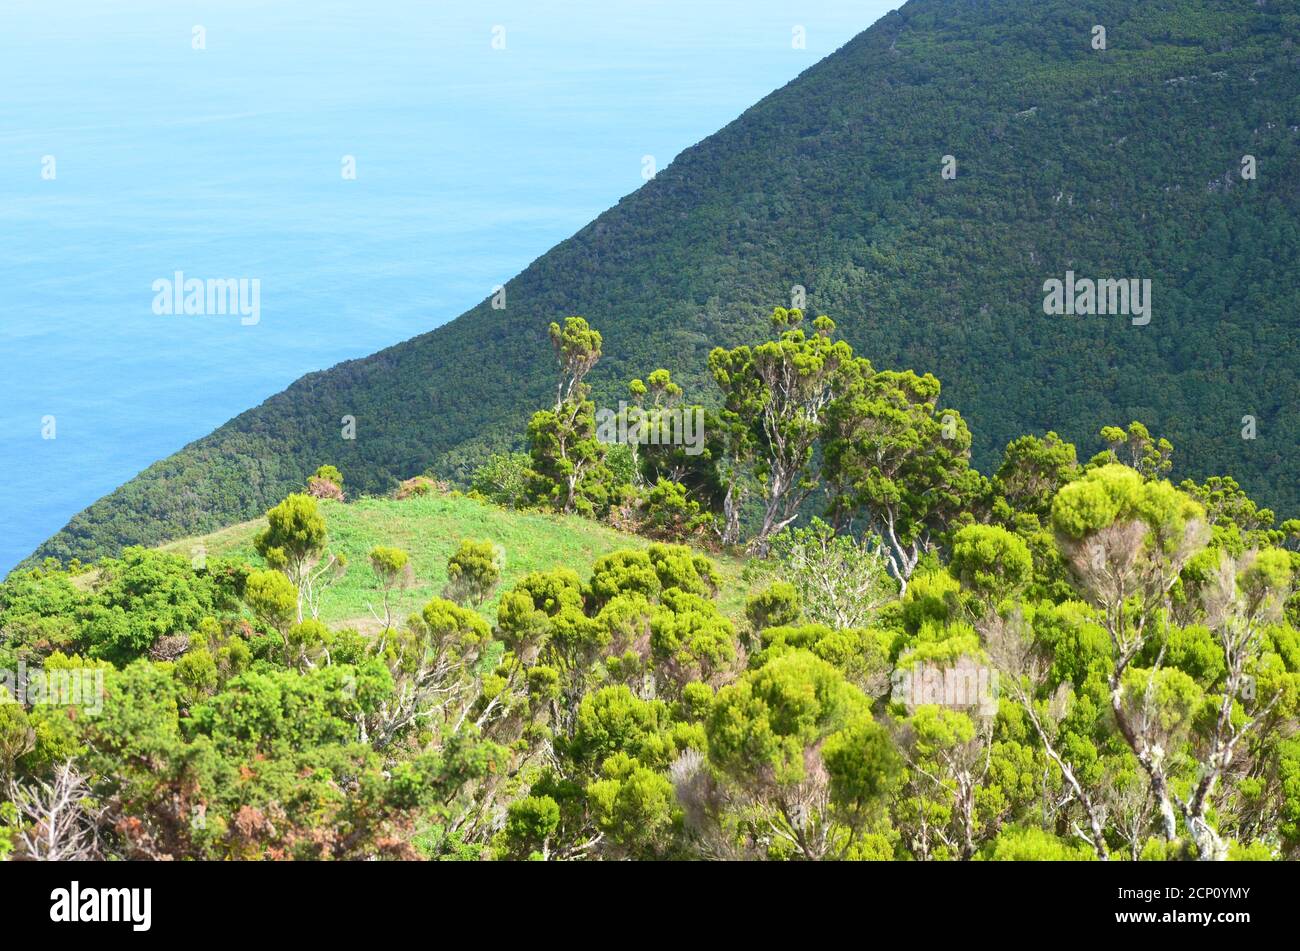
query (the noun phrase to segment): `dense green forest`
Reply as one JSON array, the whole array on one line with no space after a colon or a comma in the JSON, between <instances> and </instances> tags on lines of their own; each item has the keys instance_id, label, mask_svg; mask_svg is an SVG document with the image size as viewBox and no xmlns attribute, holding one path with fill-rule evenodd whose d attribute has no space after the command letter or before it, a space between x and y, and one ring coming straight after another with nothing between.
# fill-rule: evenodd
<instances>
[{"instance_id":1,"label":"dense green forest","mask_svg":"<svg viewBox=\"0 0 1300 951\"><path fill-rule=\"evenodd\" d=\"M716 410L725 397L710 381L708 350L754 340L770 307L804 288L809 311L835 315L842 338L880 367L908 367L944 380L946 400L969 422L974 463L992 472L1005 445L1022 433L1058 432L1062 439L1092 448L1102 426L1139 419L1177 445L1173 475L1201 480L1230 472L1259 503L1292 512L1300 505L1296 312L1300 307L1300 148L1300 6L1290 0L1101 0L1083 7L1069 0L912 0L717 133L685 152L649 182L507 283L503 310L486 301L435 332L311 376L146 471L79 515L28 560L95 558L252 519L302 484L323 458L338 464L355 490L379 495L422 470L464 486L490 452L523 448L519 419L544 400L554 381L536 355L557 315L581 313L604 331L609 344L590 380L596 402L609 406L646 366L664 366L689 394ZM1150 322L1137 327L1125 316L1046 316L1042 285L1071 271L1085 278L1150 280ZM343 439L344 417L355 418L355 439ZM1105 26L1105 49L1095 47L1096 25Z\"/></svg>"},{"instance_id":2,"label":"dense green forest","mask_svg":"<svg viewBox=\"0 0 1300 951\"><path fill-rule=\"evenodd\" d=\"M1178 447L1139 421L1101 427L1090 458L1054 432L1012 439L988 477L972 466L972 433L932 375L878 366L839 337L834 320L777 306L766 335L707 354L717 407L695 401L664 367L626 381L617 426L596 407L590 380L604 359L605 335L579 316L550 324L551 390L519 431L527 452L496 452L470 473L468 494L423 475L401 482L390 501L352 500L346 471L327 461L253 526L159 550L131 546L117 557L15 570L0 589L0 859L856 860L1280 860L1300 855L1300 519L1279 520L1228 477L1169 482Z\"/></svg>"}]
</instances>

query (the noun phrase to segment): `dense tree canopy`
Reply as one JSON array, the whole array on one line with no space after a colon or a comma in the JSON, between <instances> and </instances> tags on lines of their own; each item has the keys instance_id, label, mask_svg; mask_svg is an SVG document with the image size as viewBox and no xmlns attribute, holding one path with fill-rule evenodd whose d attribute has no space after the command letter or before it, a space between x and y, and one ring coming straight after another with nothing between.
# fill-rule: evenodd
<instances>
[{"instance_id":1,"label":"dense tree canopy","mask_svg":"<svg viewBox=\"0 0 1300 951\"><path fill-rule=\"evenodd\" d=\"M0 670L27 670L0 701L0 857L235 858L1070 860L1279 859L1300 855L1300 631L1298 525L1258 505L1227 475L1175 486L1165 478L1175 448L1140 423L1098 430L1099 451L1086 464L1055 432L1014 438L990 479L969 464L970 432L933 377L871 367L819 319L806 337L799 312L776 309L777 341L711 355L725 407L711 418L729 437L688 458L680 441L641 447L596 442L584 376L599 358L601 335L576 317L553 329L560 371L555 400L532 418L525 496L474 494L494 504L600 516L648 536L590 560L586 574L558 565L504 577L510 551L492 537L459 538L450 548L445 589L401 621L392 604L412 573L409 551L382 543L368 548L369 617L342 626L319 619L346 561L332 550L329 514L346 505L296 492L272 508L251 541L257 564L134 548L90 566L48 563L0 583ZM673 412L685 403L665 372L631 388L644 414ZM728 509L741 482L755 488L750 519L733 521ZM505 467L496 459L478 484L494 486ZM838 524L799 516L821 506ZM728 576L713 556L744 564ZM689 520L662 518L689 502Z\"/></svg>"}]
</instances>

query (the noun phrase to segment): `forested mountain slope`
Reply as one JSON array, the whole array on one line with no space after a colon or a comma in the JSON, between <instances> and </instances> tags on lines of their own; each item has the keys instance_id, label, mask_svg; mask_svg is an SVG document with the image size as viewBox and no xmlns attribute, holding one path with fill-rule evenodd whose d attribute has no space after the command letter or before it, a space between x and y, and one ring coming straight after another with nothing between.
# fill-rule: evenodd
<instances>
[{"instance_id":1,"label":"forested mountain slope","mask_svg":"<svg viewBox=\"0 0 1300 951\"><path fill-rule=\"evenodd\" d=\"M545 327L565 315L581 314L604 333L605 357L591 376L598 402L618 400L628 379L665 365L693 397L713 401L705 364L708 348L757 340L774 304L789 303L793 284L807 288L807 310L833 316L843 336L876 365L934 372L973 430L976 462L985 468L1014 435L1053 429L1091 453L1099 427L1139 419L1176 446L1174 478L1232 472L1250 494L1287 515L1300 507L1299 267L1300 231L1300 3L1275 0L1096 0L913 0L661 170L658 176L508 282L505 310L484 303L443 327L380 353L313 374L140 475L74 518L35 555L96 557L135 543L193 535L261 514L325 461L344 469L353 492L377 492L430 466L444 476L461 476L486 450L521 441L528 412L551 398L553 369ZM1043 308L1045 280L1081 277L1151 280L1151 320L1139 327L1126 316L1047 316ZM340 438L343 416L356 417L356 440ZM1245 155L1254 156L1258 177L1242 179ZM1242 439L1244 416L1254 417L1257 439ZM1095 25L1106 27L1106 50L1093 48ZM956 178L942 177L945 155L956 159Z\"/></svg>"}]
</instances>

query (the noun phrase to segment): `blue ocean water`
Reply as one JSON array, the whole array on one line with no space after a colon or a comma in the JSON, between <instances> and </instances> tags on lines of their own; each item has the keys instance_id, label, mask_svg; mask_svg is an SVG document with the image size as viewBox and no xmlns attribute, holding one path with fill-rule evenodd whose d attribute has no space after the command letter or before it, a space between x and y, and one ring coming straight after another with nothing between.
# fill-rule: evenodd
<instances>
[{"instance_id":1,"label":"blue ocean water","mask_svg":"<svg viewBox=\"0 0 1300 951\"><path fill-rule=\"evenodd\" d=\"M5 0L0 21L0 577L78 511L141 470L308 373L406 339L452 319L641 183L644 155L660 167L899 5L885 0L802 0L493 2L393 0L225 0L220 5L169 0ZM260 321L245 326L238 316L158 316L151 284L178 271L197 278L246 278L260 281ZM355 181L341 174L345 155L355 159ZM804 28L805 49L791 43L796 26Z\"/></svg>"}]
</instances>

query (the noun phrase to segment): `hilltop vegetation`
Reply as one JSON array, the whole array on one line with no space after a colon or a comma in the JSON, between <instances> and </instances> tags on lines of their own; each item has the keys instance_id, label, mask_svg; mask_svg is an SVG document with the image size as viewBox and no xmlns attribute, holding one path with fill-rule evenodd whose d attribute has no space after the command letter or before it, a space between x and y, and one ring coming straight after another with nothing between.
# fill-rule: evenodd
<instances>
[{"instance_id":1,"label":"hilltop vegetation","mask_svg":"<svg viewBox=\"0 0 1300 951\"><path fill-rule=\"evenodd\" d=\"M78 516L29 560L97 557L254 518L304 482L322 458L336 462L362 494L385 494L400 480L424 470L464 483L490 452L522 447L521 417L546 400L553 382L536 356L555 317L581 312L608 337L605 358L590 378L596 403L615 406L628 379L662 365L693 399L715 408L723 404L706 362L709 348L752 342L770 305L803 286L810 311L836 315L842 338L876 365L934 373L969 426L973 463L988 473L1012 438L1053 429L1066 441L1091 448L1101 427L1138 418L1178 446L1173 477L1203 479L1229 472L1260 503L1288 512L1300 506L1296 312L1300 312L1300 188L1300 10L1281 0L1101 0L1084 8L1069 0L913 0L661 170L658 176L507 283L503 310L486 301L443 328L382 352L308 377L145 472ZM1152 321L1138 328L1123 317L1048 317L1042 312L1043 281L1063 278L1068 269L1088 278L1132 278L1152 281ZM1106 50L1090 45L1096 23L1107 28ZM1240 176L1244 155L1257 159L1256 179ZM356 420L356 440L340 438L345 415ZM1254 417L1257 439L1242 439L1246 416ZM940 175L948 155L956 159L956 178Z\"/></svg>"},{"instance_id":2,"label":"hilltop vegetation","mask_svg":"<svg viewBox=\"0 0 1300 951\"><path fill-rule=\"evenodd\" d=\"M376 545L396 546L410 555L410 576L392 595L393 615L405 618L443 590L447 582L447 563L462 538L490 539L503 550L502 586L507 589L532 571L564 567L586 577L596 559L619 549L647 548L651 541L581 517L538 511L510 511L470 497L435 492L406 499L364 498L345 504L322 500L320 508L333 549L341 553L350 567L333 587L321 606L320 618L328 624L371 629L376 623L368 607L377 605L374 576L366 560ZM161 548L191 561L201 553L205 558L259 564L253 538L267 523L263 518L198 538L169 543ZM727 614L739 617L746 591L736 558L721 555L716 559L724 586L720 599ZM494 617L501 589L496 590L478 609L487 620Z\"/></svg>"},{"instance_id":3,"label":"hilltop vegetation","mask_svg":"<svg viewBox=\"0 0 1300 951\"><path fill-rule=\"evenodd\" d=\"M400 500L346 503L345 472L326 463L256 523L171 551L134 548L90 567L51 562L0 582L0 669L27 671L0 710L0 858L614 860L1276 860L1300 855L1300 519L1279 522L1229 478L1170 483L1175 446L1139 422L1101 429L1105 449L1085 461L1054 432L1013 439L991 478L970 466L971 434L932 376L875 367L837 337L833 320L776 307L768 341L710 352L709 368L726 398L717 412L694 406L664 368L630 382L617 442L604 441L587 378L603 357L603 335L579 316L549 326L559 383L526 427L527 454L497 455L474 473L476 498L442 497L430 479L404 482ZM677 422L698 411L707 421L697 454ZM830 520L796 521L821 484ZM329 623L363 601L374 624ZM414 570L425 587L404 617L404 588ZM644 537L631 540L585 518L632 526ZM447 537L471 526L485 537Z\"/></svg>"}]
</instances>

